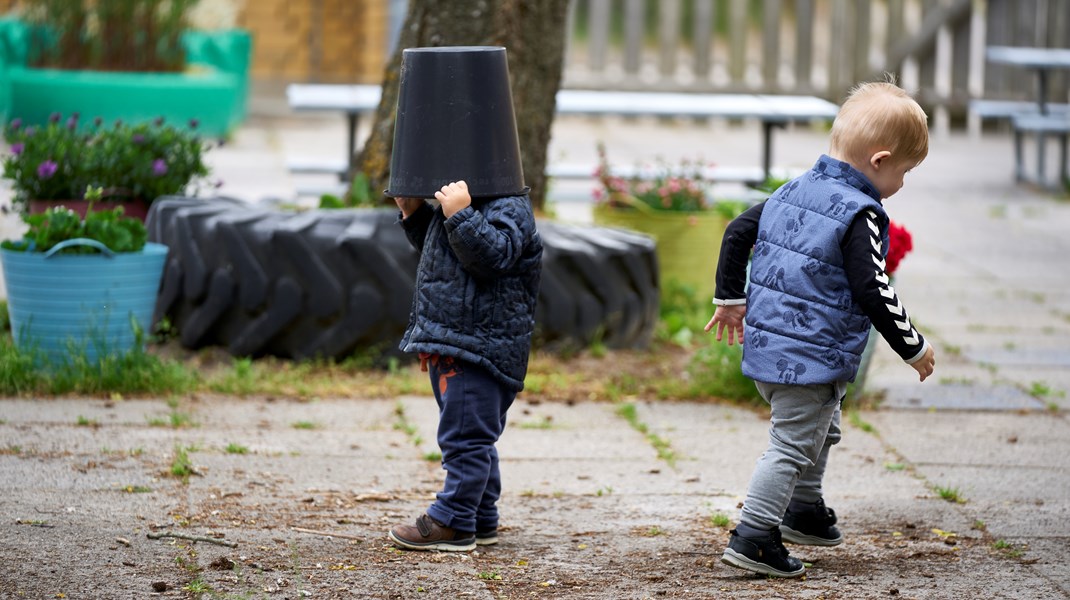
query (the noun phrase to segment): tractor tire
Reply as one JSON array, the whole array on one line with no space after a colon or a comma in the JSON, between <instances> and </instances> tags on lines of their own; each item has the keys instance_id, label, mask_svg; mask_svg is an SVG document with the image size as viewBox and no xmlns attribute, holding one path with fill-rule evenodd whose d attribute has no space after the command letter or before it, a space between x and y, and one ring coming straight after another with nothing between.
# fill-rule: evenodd
<instances>
[{"instance_id":1,"label":"tractor tire","mask_svg":"<svg viewBox=\"0 0 1070 600\"><path fill-rule=\"evenodd\" d=\"M396 223L396 211L389 209L320 210L289 212L259 208L236 200L169 197L154 201L146 222L150 239L170 247L154 319L168 318L184 347L224 346L234 356L272 355L291 359L342 358L362 349L387 357L400 355L396 347L408 323L419 256ZM651 239L615 229L563 225L542 221L538 224L545 246L541 288L536 317L537 339L548 347L583 347L600 340L611 348L639 348L650 342L658 314L657 264Z\"/></svg>"}]
</instances>

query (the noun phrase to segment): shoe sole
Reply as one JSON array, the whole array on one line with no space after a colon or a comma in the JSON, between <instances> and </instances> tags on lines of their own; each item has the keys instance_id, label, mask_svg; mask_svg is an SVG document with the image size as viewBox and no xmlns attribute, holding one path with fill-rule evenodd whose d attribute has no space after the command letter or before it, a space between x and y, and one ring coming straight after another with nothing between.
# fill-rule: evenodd
<instances>
[{"instance_id":1,"label":"shoe sole","mask_svg":"<svg viewBox=\"0 0 1070 600\"><path fill-rule=\"evenodd\" d=\"M485 546L496 545L499 541L497 536L492 537L488 537L482 538L477 537L475 540L475 544L478 546Z\"/></svg>"},{"instance_id":2,"label":"shoe sole","mask_svg":"<svg viewBox=\"0 0 1070 600\"><path fill-rule=\"evenodd\" d=\"M394 544L404 549L423 551L465 552L473 550L477 545L474 540L469 540L463 543L451 542L443 542L445 541L425 543L409 542L398 537L391 531L387 535Z\"/></svg>"},{"instance_id":3,"label":"shoe sole","mask_svg":"<svg viewBox=\"0 0 1070 600\"><path fill-rule=\"evenodd\" d=\"M721 560L722 563L752 572L776 577L789 578L800 577L805 571L805 567L801 567L798 571L791 572L781 571L763 563L757 562L729 548L725 550Z\"/></svg>"},{"instance_id":4,"label":"shoe sole","mask_svg":"<svg viewBox=\"0 0 1070 600\"><path fill-rule=\"evenodd\" d=\"M804 534L781 524L780 530L783 541L793 543L798 545L821 546L828 547L840 545L843 541L843 536L833 539Z\"/></svg>"}]
</instances>

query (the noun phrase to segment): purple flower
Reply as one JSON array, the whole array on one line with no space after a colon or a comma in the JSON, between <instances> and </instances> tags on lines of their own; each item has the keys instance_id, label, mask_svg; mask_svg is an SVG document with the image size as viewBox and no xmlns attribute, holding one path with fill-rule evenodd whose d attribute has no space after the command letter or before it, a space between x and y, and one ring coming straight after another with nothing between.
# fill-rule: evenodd
<instances>
[{"instance_id":1,"label":"purple flower","mask_svg":"<svg viewBox=\"0 0 1070 600\"><path fill-rule=\"evenodd\" d=\"M67 128L72 131L77 128L78 120L77 113L69 117L66 123Z\"/></svg>"},{"instance_id":2,"label":"purple flower","mask_svg":"<svg viewBox=\"0 0 1070 600\"><path fill-rule=\"evenodd\" d=\"M28 126L25 130L25 137L31 137L36 133L36 129L32 126Z\"/></svg>"},{"instance_id":3,"label":"purple flower","mask_svg":"<svg viewBox=\"0 0 1070 600\"><path fill-rule=\"evenodd\" d=\"M189 125L190 129L195 129L197 128L199 124L199 120L195 118L193 118L189 120Z\"/></svg>"},{"instance_id":4,"label":"purple flower","mask_svg":"<svg viewBox=\"0 0 1070 600\"><path fill-rule=\"evenodd\" d=\"M137 133L132 135L132 141L135 145L139 145L142 144L145 140L144 136L141 134Z\"/></svg>"},{"instance_id":5,"label":"purple flower","mask_svg":"<svg viewBox=\"0 0 1070 600\"><path fill-rule=\"evenodd\" d=\"M168 170L167 163L162 159L155 159L152 165L153 174L158 177L162 176L166 174Z\"/></svg>"},{"instance_id":6,"label":"purple flower","mask_svg":"<svg viewBox=\"0 0 1070 600\"><path fill-rule=\"evenodd\" d=\"M11 149L12 154L16 155L20 155L23 151L25 147L24 143L20 142L12 144Z\"/></svg>"},{"instance_id":7,"label":"purple flower","mask_svg":"<svg viewBox=\"0 0 1070 600\"><path fill-rule=\"evenodd\" d=\"M54 112L50 115L49 119L49 123L58 123L61 118L61 114L58 112Z\"/></svg>"},{"instance_id":8,"label":"purple flower","mask_svg":"<svg viewBox=\"0 0 1070 600\"><path fill-rule=\"evenodd\" d=\"M46 180L52 177L58 170L58 164L51 160L46 160L39 165L37 169L38 177L43 180Z\"/></svg>"},{"instance_id":9,"label":"purple flower","mask_svg":"<svg viewBox=\"0 0 1070 600\"><path fill-rule=\"evenodd\" d=\"M22 119L20 118L14 118L9 124L10 128L17 131L21 126L22 124Z\"/></svg>"}]
</instances>

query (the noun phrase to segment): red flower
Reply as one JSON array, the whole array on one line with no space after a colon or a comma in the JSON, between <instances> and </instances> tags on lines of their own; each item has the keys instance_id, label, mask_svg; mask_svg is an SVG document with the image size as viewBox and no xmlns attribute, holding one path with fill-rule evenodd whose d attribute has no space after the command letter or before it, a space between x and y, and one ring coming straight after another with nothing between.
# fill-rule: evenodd
<instances>
[{"instance_id":1,"label":"red flower","mask_svg":"<svg viewBox=\"0 0 1070 600\"><path fill-rule=\"evenodd\" d=\"M904 256L912 250L912 238L910 233L903 227L890 220L889 229L889 235L888 250L886 260L886 273L890 276L894 274Z\"/></svg>"}]
</instances>

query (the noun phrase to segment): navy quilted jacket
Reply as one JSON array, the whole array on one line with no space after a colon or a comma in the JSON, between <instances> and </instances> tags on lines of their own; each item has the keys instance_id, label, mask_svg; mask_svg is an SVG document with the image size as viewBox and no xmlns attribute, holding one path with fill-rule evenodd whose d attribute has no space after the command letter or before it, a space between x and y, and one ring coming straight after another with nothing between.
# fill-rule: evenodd
<instances>
[{"instance_id":1,"label":"navy quilted jacket","mask_svg":"<svg viewBox=\"0 0 1070 600\"><path fill-rule=\"evenodd\" d=\"M528 197L524 195L476 201L446 220L441 210L426 203L401 223L410 242L421 253L409 323L400 345L402 351L430 353L451 356L481 365L508 387L520 391L523 387L534 324L534 313L541 271L542 244Z\"/></svg>"}]
</instances>

